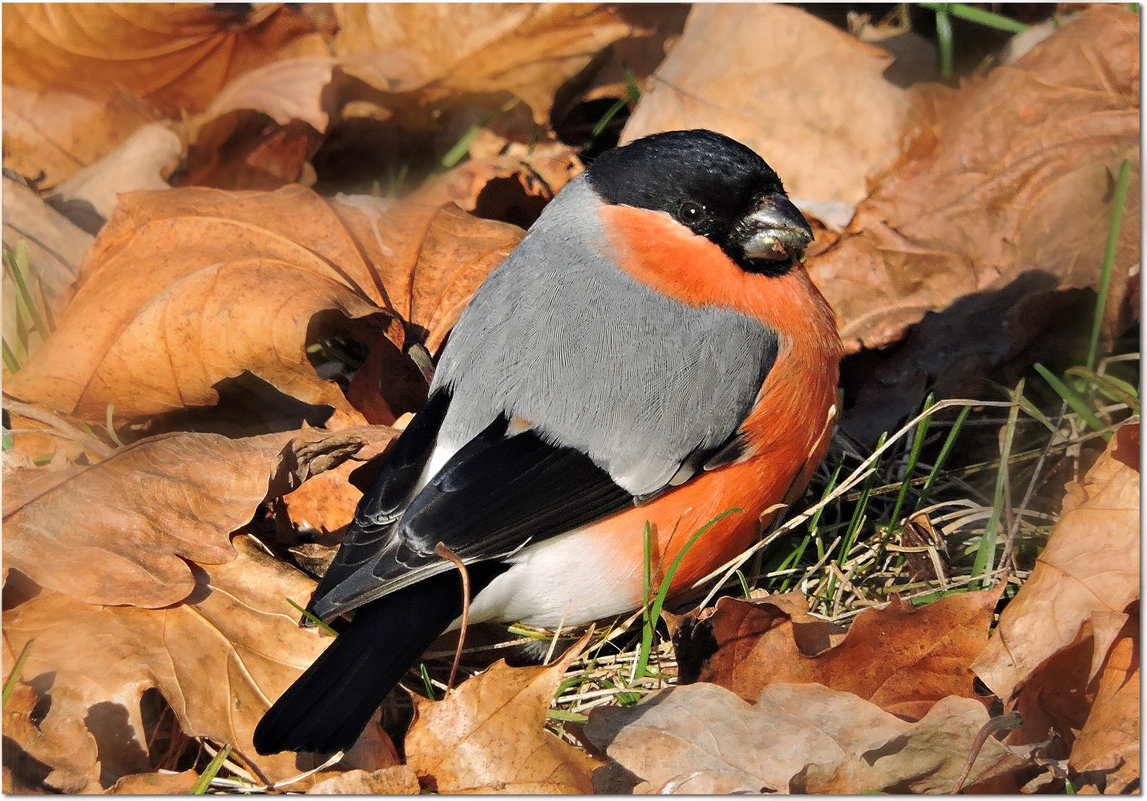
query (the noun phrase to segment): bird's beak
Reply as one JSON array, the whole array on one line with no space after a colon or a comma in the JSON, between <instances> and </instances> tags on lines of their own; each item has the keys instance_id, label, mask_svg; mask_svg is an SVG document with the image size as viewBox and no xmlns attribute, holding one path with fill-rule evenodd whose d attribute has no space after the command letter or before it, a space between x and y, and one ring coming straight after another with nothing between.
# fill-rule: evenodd
<instances>
[{"instance_id":1,"label":"bird's beak","mask_svg":"<svg viewBox=\"0 0 1147 801\"><path fill-rule=\"evenodd\" d=\"M749 258L774 261L799 260L807 247L813 240L812 230L799 210L782 194L776 193L764 196L754 210L741 221L737 228L745 253Z\"/></svg>"}]
</instances>

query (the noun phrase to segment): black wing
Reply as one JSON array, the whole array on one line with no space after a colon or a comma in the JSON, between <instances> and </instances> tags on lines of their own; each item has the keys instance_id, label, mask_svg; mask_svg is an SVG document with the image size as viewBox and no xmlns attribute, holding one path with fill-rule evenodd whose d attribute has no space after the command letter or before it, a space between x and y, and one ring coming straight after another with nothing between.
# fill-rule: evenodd
<instances>
[{"instance_id":1,"label":"black wing","mask_svg":"<svg viewBox=\"0 0 1147 801\"><path fill-rule=\"evenodd\" d=\"M430 455L449 397L439 402L437 393L422 414L428 416L417 430L414 421L395 444L391 458L361 501L342 547L311 600L308 611L325 620L453 567L433 552L440 541L468 563L505 557L532 541L542 540L604 517L635 503L634 497L614 482L609 474L577 449L549 444L533 430L506 436L508 421L501 416L458 451L402 511L404 494L412 491Z\"/></svg>"},{"instance_id":2,"label":"black wing","mask_svg":"<svg viewBox=\"0 0 1147 801\"><path fill-rule=\"evenodd\" d=\"M414 493L419 479L434 448L438 431L449 405L450 393L445 389L435 392L394 443L384 454L382 468L360 501L339 551L312 596L307 609L323 619L338 613L322 614L315 610L324 608L324 599L336 588L364 568L370 569L384 551L393 533L393 523L399 519Z\"/></svg>"}]
</instances>

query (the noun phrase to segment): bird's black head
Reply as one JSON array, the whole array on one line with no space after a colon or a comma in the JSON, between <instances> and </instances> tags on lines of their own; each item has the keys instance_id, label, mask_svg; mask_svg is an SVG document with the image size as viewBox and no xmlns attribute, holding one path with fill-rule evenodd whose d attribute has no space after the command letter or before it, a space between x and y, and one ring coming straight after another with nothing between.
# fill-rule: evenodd
<instances>
[{"instance_id":1,"label":"bird's black head","mask_svg":"<svg viewBox=\"0 0 1147 801\"><path fill-rule=\"evenodd\" d=\"M760 156L744 145L728 137L708 130L700 129L654 134L603 154L587 169L587 180L605 202L666 212L695 233L715 242L742 270L769 275L783 275L802 254L813 237L805 219L786 197L780 178Z\"/></svg>"}]
</instances>

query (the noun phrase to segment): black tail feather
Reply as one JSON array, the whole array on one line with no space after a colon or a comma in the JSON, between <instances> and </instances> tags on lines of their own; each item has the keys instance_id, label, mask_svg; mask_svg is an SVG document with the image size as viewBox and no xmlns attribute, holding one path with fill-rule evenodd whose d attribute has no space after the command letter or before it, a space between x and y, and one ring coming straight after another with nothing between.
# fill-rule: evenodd
<instances>
[{"instance_id":1,"label":"black tail feather","mask_svg":"<svg viewBox=\"0 0 1147 801\"><path fill-rule=\"evenodd\" d=\"M387 694L424 651L462 612L461 580L453 570L378 599L358 609L352 622L267 711L253 733L256 752L266 754L289 750L330 753L351 748ZM477 594L500 570L491 564L471 567L472 593Z\"/></svg>"}]
</instances>

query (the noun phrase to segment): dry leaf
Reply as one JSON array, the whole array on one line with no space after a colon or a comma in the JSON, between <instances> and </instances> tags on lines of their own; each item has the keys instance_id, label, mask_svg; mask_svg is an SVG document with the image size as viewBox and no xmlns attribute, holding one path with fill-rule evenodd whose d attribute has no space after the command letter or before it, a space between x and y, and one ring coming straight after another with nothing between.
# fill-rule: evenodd
<instances>
[{"instance_id":1,"label":"dry leaf","mask_svg":"<svg viewBox=\"0 0 1147 801\"><path fill-rule=\"evenodd\" d=\"M747 700L756 699L764 688L775 683L818 683L836 690L851 692L889 712L911 720L921 719L937 700L950 696L975 697L970 663L985 645L999 591L954 594L916 609L908 602L895 601L886 607L863 610L856 618L843 639L838 636L839 628L808 615L804 599L792 594L751 604L734 598L722 598L713 612L699 619L688 615L673 638L682 674L680 680L713 682L731 690Z\"/></svg>"},{"instance_id":2,"label":"dry leaf","mask_svg":"<svg viewBox=\"0 0 1147 801\"><path fill-rule=\"evenodd\" d=\"M234 76L284 55L323 55L327 49L308 18L281 5L269 4L244 10L240 7L215 9L207 4L134 4L30 3L3 8L3 70L5 82L25 88L70 91L107 101L123 90L150 102L168 114L201 110Z\"/></svg>"},{"instance_id":3,"label":"dry leaf","mask_svg":"<svg viewBox=\"0 0 1147 801\"><path fill-rule=\"evenodd\" d=\"M419 794L421 790L416 774L409 765L396 765L374 771L352 770L326 777L307 790L307 794L342 795L410 795ZM320 772L319 776L327 775Z\"/></svg>"},{"instance_id":4,"label":"dry leaf","mask_svg":"<svg viewBox=\"0 0 1147 801\"><path fill-rule=\"evenodd\" d=\"M474 292L491 270L511 252L525 233L520 228L490 220L479 220L451 205L441 206L433 197L425 204L416 198L404 208L374 197L338 195L332 206L369 258L377 267L380 284L386 289L388 305L420 333L427 348L433 353L438 350Z\"/></svg>"},{"instance_id":5,"label":"dry leaf","mask_svg":"<svg viewBox=\"0 0 1147 801\"><path fill-rule=\"evenodd\" d=\"M303 403L331 406L347 425L361 420L334 383L319 379L305 352L306 343L315 335L354 331L360 342L388 336L400 348L406 340L401 316L436 349L487 272L505 257L523 234L512 226L474 218L454 208L395 208L374 198L346 197L331 203L296 185L271 193L231 193L197 188L125 195L81 270L80 286L64 320L42 348L5 387L12 396L84 419L103 422L111 402L120 421L216 403L219 382L247 372ZM322 317L323 330L312 331L314 316L326 311L339 313Z\"/></svg>"},{"instance_id":6,"label":"dry leaf","mask_svg":"<svg viewBox=\"0 0 1147 801\"><path fill-rule=\"evenodd\" d=\"M836 201L854 205L868 195L866 180L890 166L900 153L901 140L909 124L910 100L904 91L887 82L881 75L893 59L885 51L857 40L828 23L792 6L765 4L695 4L680 38L658 69L623 133L623 143L656 132L686 128L708 128L732 136L760 153L781 176L790 195L822 201Z\"/></svg>"},{"instance_id":7,"label":"dry leaf","mask_svg":"<svg viewBox=\"0 0 1147 801\"><path fill-rule=\"evenodd\" d=\"M95 163L77 172L57 187L53 196L63 201L83 201L89 203L97 213L106 219L110 217L117 201L117 194L140 190L161 190L169 188L164 178L171 173L183 155L183 142L168 124L154 123L141 127L121 145Z\"/></svg>"},{"instance_id":8,"label":"dry leaf","mask_svg":"<svg viewBox=\"0 0 1147 801\"><path fill-rule=\"evenodd\" d=\"M553 4L439 6L432 4L337 5L340 28L334 46L344 70L385 92L412 95L424 107L461 94L502 96L491 105L501 107L507 93L525 102L538 125L547 127L555 91L589 64L594 57L612 43L629 35L632 29L616 10L606 5Z\"/></svg>"},{"instance_id":9,"label":"dry leaf","mask_svg":"<svg viewBox=\"0 0 1147 801\"><path fill-rule=\"evenodd\" d=\"M108 794L141 795L187 795L198 781L199 775L195 770L187 770L179 773L142 773L123 776L108 790Z\"/></svg>"},{"instance_id":10,"label":"dry leaf","mask_svg":"<svg viewBox=\"0 0 1147 801\"><path fill-rule=\"evenodd\" d=\"M636 792L698 793L703 792L893 792L950 790L980 726L989 719L982 705L968 699L944 698L919 723L909 724L850 693L834 691L815 684L775 684L764 689L755 705L716 685L701 683L653 693L632 709L603 707L592 710L585 734L626 769L644 780ZM971 774L976 782L1023 764L1007 748L993 742L984 748Z\"/></svg>"},{"instance_id":11,"label":"dry leaf","mask_svg":"<svg viewBox=\"0 0 1147 801\"><path fill-rule=\"evenodd\" d=\"M234 440L215 434L181 433L148 439L122 449L98 465L58 472L39 470L23 471L4 477L4 554L6 565L17 568L43 586L91 603L161 607L186 599L198 586L194 567L187 561L214 566L234 558L229 534L249 521L266 497L282 494L299 485L306 477L344 459L363 445L353 432L306 431L281 433Z\"/></svg>"},{"instance_id":12,"label":"dry leaf","mask_svg":"<svg viewBox=\"0 0 1147 801\"><path fill-rule=\"evenodd\" d=\"M947 329L957 338L942 343L949 362L975 352L992 364L1039 336L1032 323L1062 327L1062 320L1019 310L1022 299L1060 288L1097 286L1112 208L1112 180L1124 158L1131 162L1131 186L1139 181L1139 17L1118 6L1094 6L1011 66L1002 66L954 91L933 90L939 108L933 123L858 209L847 234L836 246L809 259L809 268L842 322L841 335L848 348L879 347L899 338L905 327L971 293L1004 292L1014 283L1021 296L1009 302L1018 309L1000 326L998 313L990 319L998 333L985 344L972 316L982 308L954 309ZM1121 331L1132 312L1123 303L1137 279L1129 273L1139 259L1139 192L1128 195L1106 319L1108 332ZM938 359L934 346L904 359L907 363ZM929 374L938 375L947 363L933 366ZM965 319L971 334L959 335Z\"/></svg>"},{"instance_id":13,"label":"dry leaf","mask_svg":"<svg viewBox=\"0 0 1147 801\"><path fill-rule=\"evenodd\" d=\"M1077 773L1103 774L1105 779L1102 791L1112 793L1136 792L1140 779L1140 694L1139 617L1132 615L1107 654L1107 659L1099 676L1095 700L1088 717L1071 750L1070 765Z\"/></svg>"},{"instance_id":14,"label":"dry leaf","mask_svg":"<svg viewBox=\"0 0 1147 801\"><path fill-rule=\"evenodd\" d=\"M1085 685L1099 672L1115 639L1127 620L1126 607L1140 597L1140 474L1138 468L1139 428L1138 423L1123 426L1081 482L1069 484L1063 512L1028 580L1000 615L1000 622L989 643L973 664L973 669L998 696L1008 701L1054 654L1093 637Z\"/></svg>"},{"instance_id":15,"label":"dry leaf","mask_svg":"<svg viewBox=\"0 0 1147 801\"><path fill-rule=\"evenodd\" d=\"M94 163L113 150L140 127L154 121L158 114L141 101L121 93L102 101L63 91L36 91L3 83L3 165L46 188L52 188L84 167Z\"/></svg>"},{"instance_id":16,"label":"dry leaf","mask_svg":"<svg viewBox=\"0 0 1147 801\"><path fill-rule=\"evenodd\" d=\"M48 713L38 725L40 736L18 744L34 757L53 767L64 780L55 786L81 787L114 782L119 776L101 773L99 762L114 757L119 764L143 764L132 773L147 769L146 733L140 713L139 697L150 687L159 688L186 734L229 743L274 781L298 774L295 754L258 758L250 741L256 723L271 703L330 642L314 629L300 629L287 599L306 599L315 583L267 555L253 540L243 535L233 541L238 554L231 562L196 572L197 588L187 603L156 610L86 605L67 596L46 591L5 612L5 635L13 652L35 638L23 675L52 698ZM360 768L376 769L393 763L393 750L379 729L370 728L359 743L375 741L371 749L359 749ZM96 712L106 723L97 727Z\"/></svg>"},{"instance_id":17,"label":"dry leaf","mask_svg":"<svg viewBox=\"0 0 1147 801\"><path fill-rule=\"evenodd\" d=\"M286 125L293 120L304 120L320 132L326 132L331 115L322 102L322 90L330 83L335 60L329 57L314 56L305 58L283 59L270 63L239 76L220 90L194 125L199 126L230 111L253 110L267 115L280 125Z\"/></svg>"},{"instance_id":18,"label":"dry leaf","mask_svg":"<svg viewBox=\"0 0 1147 801\"><path fill-rule=\"evenodd\" d=\"M601 763L544 729L547 711L569 664L581 653L589 639L588 633L550 667L509 668L502 659L480 675L463 683L443 700L435 702L415 697L416 717L405 739L407 762L438 793L522 793L526 792L585 793L592 792L591 772Z\"/></svg>"}]
</instances>

